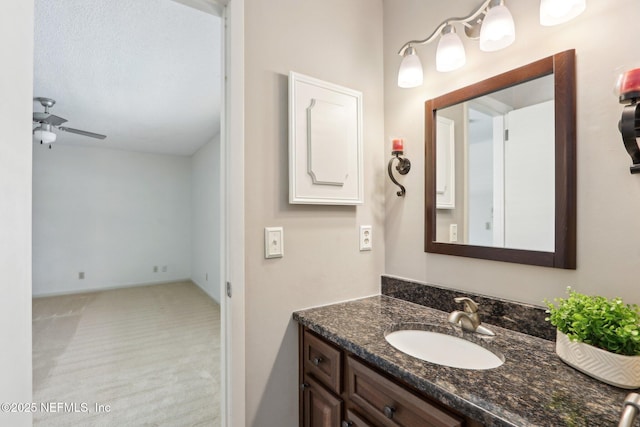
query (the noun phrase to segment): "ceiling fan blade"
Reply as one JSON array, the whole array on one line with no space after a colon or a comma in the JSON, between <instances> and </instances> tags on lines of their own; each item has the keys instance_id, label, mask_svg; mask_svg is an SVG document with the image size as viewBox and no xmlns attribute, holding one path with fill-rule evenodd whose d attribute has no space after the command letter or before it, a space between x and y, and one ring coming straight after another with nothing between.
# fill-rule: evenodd
<instances>
[{"instance_id":1,"label":"ceiling fan blade","mask_svg":"<svg viewBox=\"0 0 640 427\"><path fill-rule=\"evenodd\" d=\"M58 127L58 129L66 132L73 133L90 137L100 139L105 139L107 135L103 135L86 131L71 128L65 127Z\"/></svg>"},{"instance_id":2,"label":"ceiling fan blade","mask_svg":"<svg viewBox=\"0 0 640 427\"><path fill-rule=\"evenodd\" d=\"M33 112L33 121L39 123L45 124L49 124L55 126L57 126L66 122L68 120L52 114L47 113Z\"/></svg>"},{"instance_id":3,"label":"ceiling fan blade","mask_svg":"<svg viewBox=\"0 0 640 427\"><path fill-rule=\"evenodd\" d=\"M54 115L49 115L49 116L45 122L54 126L57 126L66 122L67 122L67 119Z\"/></svg>"}]
</instances>

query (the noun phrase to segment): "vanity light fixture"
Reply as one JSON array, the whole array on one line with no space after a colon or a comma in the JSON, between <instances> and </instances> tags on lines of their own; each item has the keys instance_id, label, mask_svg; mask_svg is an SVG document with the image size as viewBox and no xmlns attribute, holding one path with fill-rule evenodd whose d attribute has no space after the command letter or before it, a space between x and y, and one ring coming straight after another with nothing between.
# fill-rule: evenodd
<instances>
[{"instance_id":1,"label":"vanity light fixture","mask_svg":"<svg viewBox=\"0 0 640 427\"><path fill-rule=\"evenodd\" d=\"M500 50L509 46L515 41L515 26L512 15L502 0L498 2L490 2L481 26L479 48L485 52L490 52Z\"/></svg>"},{"instance_id":2,"label":"vanity light fixture","mask_svg":"<svg viewBox=\"0 0 640 427\"><path fill-rule=\"evenodd\" d=\"M624 145L632 160L632 164L630 167L630 174L636 174L640 173L640 148L636 139L640 136L640 68L636 68L623 73L618 80L619 100L620 104L629 104L624 107L621 119L618 125L620 133L621 132Z\"/></svg>"},{"instance_id":3,"label":"vanity light fixture","mask_svg":"<svg viewBox=\"0 0 640 427\"><path fill-rule=\"evenodd\" d=\"M540 24L544 26L551 26L561 24L574 18L583 12L586 8L586 0L541 0L540 11Z\"/></svg>"},{"instance_id":4,"label":"vanity light fixture","mask_svg":"<svg viewBox=\"0 0 640 427\"><path fill-rule=\"evenodd\" d=\"M409 41L403 45L398 54L403 57L398 74L398 86L402 88L413 88L423 84L423 74L422 65L416 51L416 46L428 44L439 38L436 54L436 69L440 72L453 71L463 66L466 62L464 46L453 24L462 24L466 37L475 40L479 39L479 46L482 51L491 52L506 48L515 41L515 26L513 18L504 0L484 0L476 10L464 17L449 18L440 23L426 39ZM575 17L584 11L586 7L586 0L541 0L540 7L540 23L545 26L561 24Z\"/></svg>"},{"instance_id":5,"label":"vanity light fixture","mask_svg":"<svg viewBox=\"0 0 640 427\"><path fill-rule=\"evenodd\" d=\"M439 41L436 52L436 67L437 71L444 72L452 71L461 67L466 63L466 57L463 44L454 27L448 24L442 29L442 36Z\"/></svg>"},{"instance_id":6,"label":"vanity light fixture","mask_svg":"<svg viewBox=\"0 0 640 427\"><path fill-rule=\"evenodd\" d=\"M398 186L400 190L396 192L398 197L403 197L406 193L405 187L398 182L393 175L392 170L392 165L394 160L398 160L398 163L395 168L398 173L402 175L406 175L410 171L411 163L407 158L402 157L404 149L404 139L397 138L392 140L392 157L388 163L388 173L390 178L392 182Z\"/></svg>"},{"instance_id":7,"label":"vanity light fixture","mask_svg":"<svg viewBox=\"0 0 640 427\"><path fill-rule=\"evenodd\" d=\"M410 88L422 85L423 81L423 71L421 62L415 50L412 46L408 46L402 54L403 58L398 75L398 86L402 88Z\"/></svg>"}]
</instances>

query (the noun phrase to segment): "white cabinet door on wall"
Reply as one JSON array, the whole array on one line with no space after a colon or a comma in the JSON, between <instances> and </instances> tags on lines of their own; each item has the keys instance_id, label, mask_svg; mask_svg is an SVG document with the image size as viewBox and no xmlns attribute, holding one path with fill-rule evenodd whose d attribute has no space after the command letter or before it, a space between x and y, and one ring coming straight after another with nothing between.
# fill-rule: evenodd
<instances>
[{"instance_id":1,"label":"white cabinet door on wall","mask_svg":"<svg viewBox=\"0 0 640 427\"><path fill-rule=\"evenodd\" d=\"M359 205L364 202L362 130L362 93L297 73L291 72L289 78L289 169L290 203L301 204Z\"/></svg>"}]
</instances>

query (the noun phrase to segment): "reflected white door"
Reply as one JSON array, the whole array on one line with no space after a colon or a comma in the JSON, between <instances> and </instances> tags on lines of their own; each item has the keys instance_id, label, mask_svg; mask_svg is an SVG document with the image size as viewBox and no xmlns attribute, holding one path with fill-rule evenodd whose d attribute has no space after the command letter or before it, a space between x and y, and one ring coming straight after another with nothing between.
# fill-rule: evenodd
<instances>
[{"instance_id":1,"label":"reflected white door","mask_svg":"<svg viewBox=\"0 0 640 427\"><path fill-rule=\"evenodd\" d=\"M549 252L554 250L555 222L555 155L554 151L555 131L553 126L540 126L540 122L554 124L554 101L550 101L511 111L507 115L508 138L504 142L504 231L505 247L519 249L523 248Z\"/></svg>"}]
</instances>

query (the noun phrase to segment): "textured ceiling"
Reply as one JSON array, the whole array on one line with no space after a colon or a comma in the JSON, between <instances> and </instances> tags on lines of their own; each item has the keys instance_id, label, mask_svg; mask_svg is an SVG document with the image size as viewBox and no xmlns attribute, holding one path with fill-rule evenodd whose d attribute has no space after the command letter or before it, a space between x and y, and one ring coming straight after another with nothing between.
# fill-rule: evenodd
<instances>
[{"instance_id":1,"label":"textured ceiling","mask_svg":"<svg viewBox=\"0 0 640 427\"><path fill-rule=\"evenodd\" d=\"M170 0L35 0L34 96L53 98L57 102L50 112L69 120L64 126L108 135L104 141L58 131L57 144L98 146L115 149L183 155L190 155L219 133L221 74L221 18ZM44 111L39 102L34 102L34 111Z\"/></svg>"}]
</instances>

